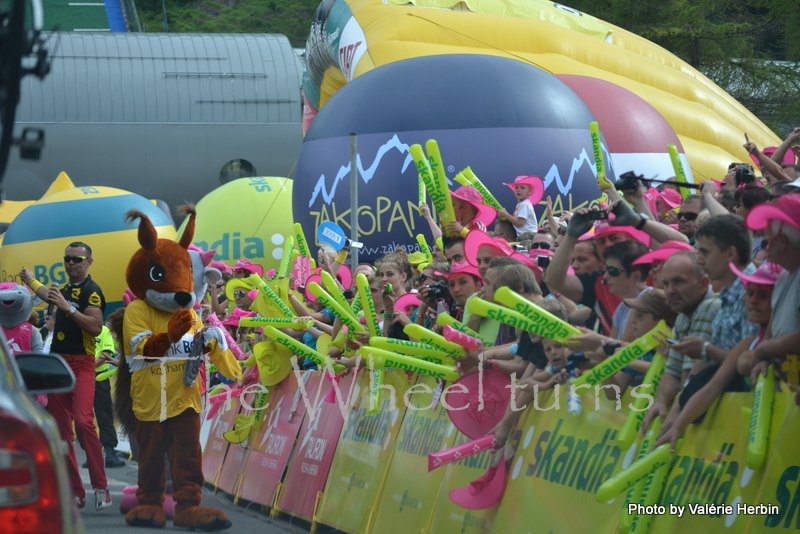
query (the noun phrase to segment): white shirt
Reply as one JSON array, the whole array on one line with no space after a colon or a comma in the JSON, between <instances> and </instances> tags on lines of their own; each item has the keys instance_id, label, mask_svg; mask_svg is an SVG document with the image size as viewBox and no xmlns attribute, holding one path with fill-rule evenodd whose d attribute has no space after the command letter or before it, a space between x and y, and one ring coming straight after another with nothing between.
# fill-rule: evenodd
<instances>
[{"instance_id":1,"label":"white shirt","mask_svg":"<svg viewBox=\"0 0 800 534\"><path fill-rule=\"evenodd\" d=\"M523 218L525 221L524 225L520 227L515 225L514 227L517 235L518 236L526 232L536 232L538 228L538 223L533 206L529 199L525 199L517 204L516 210L513 215L519 218Z\"/></svg>"}]
</instances>

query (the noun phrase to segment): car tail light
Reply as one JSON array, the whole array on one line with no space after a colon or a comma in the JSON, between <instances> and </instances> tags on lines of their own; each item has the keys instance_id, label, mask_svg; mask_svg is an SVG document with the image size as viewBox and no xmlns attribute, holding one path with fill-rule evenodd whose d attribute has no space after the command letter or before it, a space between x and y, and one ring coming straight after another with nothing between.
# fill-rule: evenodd
<instances>
[{"instance_id":1,"label":"car tail light","mask_svg":"<svg viewBox=\"0 0 800 534\"><path fill-rule=\"evenodd\" d=\"M62 520L56 467L47 438L43 430L31 422L20 419L0 409L0 529L3 533L18 534L62 533Z\"/></svg>"}]
</instances>

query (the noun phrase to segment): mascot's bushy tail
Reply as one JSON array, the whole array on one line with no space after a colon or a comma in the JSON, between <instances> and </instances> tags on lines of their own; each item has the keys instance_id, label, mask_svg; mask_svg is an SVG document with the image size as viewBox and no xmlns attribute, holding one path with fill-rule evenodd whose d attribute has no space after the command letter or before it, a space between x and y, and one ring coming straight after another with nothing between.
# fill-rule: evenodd
<instances>
[{"instance_id":1,"label":"mascot's bushy tail","mask_svg":"<svg viewBox=\"0 0 800 534\"><path fill-rule=\"evenodd\" d=\"M125 308L120 308L108 316L111 331L118 341L120 349L119 354L120 366L116 376L116 383L114 391L114 399L113 406L116 419L122 428L123 432L130 437L135 437L136 421L132 405L133 405L131 394L130 396L131 375L125 354L125 348L123 333L123 324Z\"/></svg>"}]
</instances>

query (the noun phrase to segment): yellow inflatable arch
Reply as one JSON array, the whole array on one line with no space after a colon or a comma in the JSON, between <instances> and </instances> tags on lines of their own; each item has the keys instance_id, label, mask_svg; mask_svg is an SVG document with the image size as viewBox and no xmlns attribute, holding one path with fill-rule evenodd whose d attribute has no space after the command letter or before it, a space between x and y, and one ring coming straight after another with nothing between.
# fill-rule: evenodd
<instances>
[{"instance_id":1,"label":"yellow inflatable arch","mask_svg":"<svg viewBox=\"0 0 800 534\"><path fill-rule=\"evenodd\" d=\"M760 147L780 144L780 139L756 117L708 78L668 51L632 33L560 4L541 0L528 0L522 3L505 0L337 0L323 3L317 11L308 44L309 68L303 85L306 108L305 129L315 114L345 83L377 67L406 58L443 54L490 54L525 61L553 74L572 74L604 79L637 94L660 112L677 134L684 148L696 179L722 178L730 161L749 161L743 146L745 131Z\"/></svg>"}]
</instances>

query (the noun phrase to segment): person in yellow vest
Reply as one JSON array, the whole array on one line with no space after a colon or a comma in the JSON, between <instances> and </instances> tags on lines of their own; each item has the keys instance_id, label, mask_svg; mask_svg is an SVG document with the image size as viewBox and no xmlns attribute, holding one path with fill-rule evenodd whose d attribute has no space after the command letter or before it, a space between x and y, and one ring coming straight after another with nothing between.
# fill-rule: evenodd
<instances>
[{"instance_id":1,"label":"person in yellow vest","mask_svg":"<svg viewBox=\"0 0 800 534\"><path fill-rule=\"evenodd\" d=\"M95 339L96 375L96 382L94 402L94 409L99 431L100 442L105 451L105 467L110 468L126 466L125 462L118 457L115 450L118 443L117 434L114 424L112 399L111 394L110 377L116 374L119 362L115 357L115 342L107 325L103 325L100 335Z\"/></svg>"}]
</instances>

